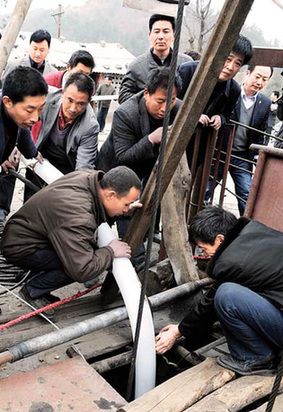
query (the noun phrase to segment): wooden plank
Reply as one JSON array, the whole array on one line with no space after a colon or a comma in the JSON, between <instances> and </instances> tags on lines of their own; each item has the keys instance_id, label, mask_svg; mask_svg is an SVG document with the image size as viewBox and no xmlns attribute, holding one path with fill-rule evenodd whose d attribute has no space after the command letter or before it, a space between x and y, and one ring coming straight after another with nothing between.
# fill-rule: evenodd
<instances>
[{"instance_id":1,"label":"wooden plank","mask_svg":"<svg viewBox=\"0 0 283 412\"><path fill-rule=\"evenodd\" d=\"M18 374L14 376L0 381L1 401L1 411L12 411L94 411L115 411L126 402L111 386L80 357L76 357L54 365L42 367L24 374Z\"/></svg>"},{"instance_id":2,"label":"wooden plank","mask_svg":"<svg viewBox=\"0 0 283 412\"><path fill-rule=\"evenodd\" d=\"M253 375L255 376L245 376L228 383L224 386L184 411L187 412L204 412L202 411L211 412L233 412L240 411L241 409L266 396L271 392L274 380L274 376L267 377L259 376ZM280 388L283 389L283 383Z\"/></svg>"},{"instance_id":3,"label":"wooden plank","mask_svg":"<svg viewBox=\"0 0 283 412\"><path fill-rule=\"evenodd\" d=\"M183 155L180 162L163 198L161 205L163 228L163 235L166 251L172 267L177 285L192 281L199 280L198 275L194 261L191 247L189 242L186 215L186 196L189 190L191 183L191 177L187 162L186 155Z\"/></svg>"},{"instance_id":4,"label":"wooden plank","mask_svg":"<svg viewBox=\"0 0 283 412\"><path fill-rule=\"evenodd\" d=\"M283 61L282 59L283 49L275 48L254 47L254 54L251 63L256 65L267 66L275 67L279 68L283 68Z\"/></svg>"},{"instance_id":5,"label":"wooden plank","mask_svg":"<svg viewBox=\"0 0 283 412\"><path fill-rule=\"evenodd\" d=\"M279 394L281 395L278 395L273 406L272 411L273 412L282 412L283 410L283 394ZM257 408L250 412L266 412L267 402L261 406Z\"/></svg>"},{"instance_id":6,"label":"wooden plank","mask_svg":"<svg viewBox=\"0 0 283 412\"><path fill-rule=\"evenodd\" d=\"M177 412L182 411L211 392L222 386L227 382L234 378L235 374L228 370L222 368L212 359L208 359L203 362L180 374L170 379L124 407L119 409L118 412L157 412L172 411Z\"/></svg>"}]
</instances>

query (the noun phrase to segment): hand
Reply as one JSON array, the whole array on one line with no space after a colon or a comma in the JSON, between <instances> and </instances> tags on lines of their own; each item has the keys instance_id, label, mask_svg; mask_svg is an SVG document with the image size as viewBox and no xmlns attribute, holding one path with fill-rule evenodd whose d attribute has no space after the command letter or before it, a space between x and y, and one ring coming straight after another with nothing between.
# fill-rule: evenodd
<instances>
[{"instance_id":1,"label":"hand","mask_svg":"<svg viewBox=\"0 0 283 412\"><path fill-rule=\"evenodd\" d=\"M21 156L21 152L19 151L17 147L15 147L12 151L8 158L8 161L13 165L16 167L17 167L20 161Z\"/></svg>"},{"instance_id":2,"label":"hand","mask_svg":"<svg viewBox=\"0 0 283 412\"><path fill-rule=\"evenodd\" d=\"M129 211L133 211L138 208L142 208L143 205L142 204L139 200L137 200L135 201L129 205Z\"/></svg>"},{"instance_id":3,"label":"hand","mask_svg":"<svg viewBox=\"0 0 283 412\"><path fill-rule=\"evenodd\" d=\"M160 144L161 142L163 130L163 127L159 127L153 132L149 135L148 134L148 139L152 144L153 145ZM170 136L171 126L169 126L167 132L167 139Z\"/></svg>"},{"instance_id":4,"label":"hand","mask_svg":"<svg viewBox=\"0 0 283 412\"><path fill-rule=\"evenodd\" d=\"M219 115L215 115L211 117L209 125L210 126L215 130L216 130L220 129L221 125L221 117Z\"/></svg>"},{"instance_id":5,"label":"hand","mask_svg":"<svg viewBox=\"0 0 283 412\"><path fill-rule=\"evenodd\" d=\"M131 257L131 249L129 245L125 242L122 241L118 239L114 239L107 245L111 247L114 253L114 256L115 258L120 257L125 257L130 259Z\"/></svg>"},{"instance_id":6,"label":"hand","mask_svg":"<svg viewBox=\"0 0 283 412\"><path fill-rule=\"evenodd\" d=\"M209 126L210 119L206 114L202 114L199 119L199 123L200 123L204 126L206 127Z\"/></svg>"},{"instance_id":7,"label":"hand","mask_svg":"<svg viewBox=\"0 0 283 412\"><path fill-rule=\"evenodd\" d=\"M3 171L7 174L9 173L9 169L16 170L16 168L13 163L12 163L8 160L7 160L3 162L1 166L2 170L5 170Z\"/></svg>"},{"instance_id":8,"label":"hand","mask_svg":"<svg viewBox=\"0 0 283 412\"><path fill-rule=\"evenodd\" d=\"M35 158L40 164L43 164L44 160L44 159L41 153L39 151L38 154Z\"/></svg>"},{"instance_id":9,"label":"hand","mask_svg":"<svg viewBox=\"0 0 283 412\"><path fill-rule=\"evenodd\" d=\"M169 324L160 331L155 340L156 340L155 348L157 354L163 354L170 349L171 349L175 342L177 338L181 336L181 334L179 330L178 325Z\"/></svg>"}]
</instances>

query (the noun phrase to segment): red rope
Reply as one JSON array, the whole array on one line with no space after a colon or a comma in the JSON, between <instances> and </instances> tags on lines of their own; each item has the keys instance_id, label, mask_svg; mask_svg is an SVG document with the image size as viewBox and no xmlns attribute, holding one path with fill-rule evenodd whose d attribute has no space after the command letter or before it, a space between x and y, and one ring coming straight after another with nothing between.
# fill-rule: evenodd
<instances>
[{"instance_id":1,"label":"red rope","mask_svg":"<svg viewBox=\"0 0 283 412\"><path fill-rule=\"evenodd\" d=\"M198 255L194 255L193 258L196 260L210 260L210 257Z\"/></svg>"},{"instance_id":2,"label":"red rope","mask_svg":"<svg viewBox=\"0 0 283 412\"><path fill-rule=\"evenodd\" d=\"M101 286L102 286L103 282L99 284L95 285L84 291L78 293L72 296L53 303L41 308L28 313L8 322L0 326L0 331L4 330L16 324L21 322L23 320L27 319L43 312L46 310L54 308L69 302L87 294L93 290Z\"/></svg>"}]
</instances>

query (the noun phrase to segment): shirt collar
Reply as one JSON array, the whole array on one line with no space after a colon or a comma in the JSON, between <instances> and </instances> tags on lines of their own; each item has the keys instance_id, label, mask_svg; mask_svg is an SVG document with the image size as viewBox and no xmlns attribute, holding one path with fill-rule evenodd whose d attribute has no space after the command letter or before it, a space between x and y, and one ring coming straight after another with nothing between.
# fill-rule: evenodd
<instances>
[{"instance_id":1,"label":"shirt collar","mask_svg":"<svg viewBox=\"0 0 283 412\"><path fill-rule=\"evenodd\" d=\"M31 67L36 69L37 70L41 73L45 72L44 71L45 65L45 59L43 62L41 66L39 67L38 68L38 64L32 60L30 56L29 56Z\"/></svg>"},{"instance_id":2,"label":"shirt collar","mask_svg":"<svg viewBox=\"0 0 283 412\"><path fill-rule=\"evenodd\" d=\"M66 129L68 126L72 125L75 121L75 119L72 119L67 122L65 121L62 108L62 105L61 105L59 110L58 119L59 125L59 129L62 130Z\"/></svg>"},{"instance_id":3,"label":"shirt collar","mask_svg":"<svg viewBox=\"0 0 283 412\"><path fill-rule=\"evenodd\" d=\"M254 104L256 100L258 95L258 92L252 96L250 97L247 96L244 89L243 84L241 87L241 95L242 99L247 101L248 100L253 101Z\"/></svg>"}]
</instances>

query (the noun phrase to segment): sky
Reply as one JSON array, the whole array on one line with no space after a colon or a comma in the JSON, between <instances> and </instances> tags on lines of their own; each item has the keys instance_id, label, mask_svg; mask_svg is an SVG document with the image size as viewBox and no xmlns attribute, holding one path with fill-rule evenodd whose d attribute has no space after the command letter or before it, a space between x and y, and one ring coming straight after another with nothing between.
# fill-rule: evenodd
<instances>
[{"instance_id":1,"label":"sky","mask_svg":"<svg viewBox=\"0 0 283 412\"><path fill-rule=\"evenodd\" d=\"M266 39L271 40L276 38L281 39L281 46L283 47L282 23L283 19L283 9L278 6L271 0L254 0L254 3L246 21L248 25L256 24L263 32ZM35 9L42 8L51 9L55 12L58 7L58 3L62 4L63 8L74 6L78 6L82 7L86 2L88 0L48 0L47 2L40 0L33 0L30 9ZM0 15L3 13L11 12L16 4L16 0L8 0L8 5L5 9L1 4L4 0L0 0ZM212 7L217 10L221 9L224 3L224 0L212 0ZM279 0L283 6L283 0Z\"/></svg>"}]
</instances>

